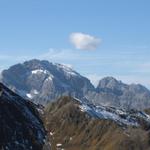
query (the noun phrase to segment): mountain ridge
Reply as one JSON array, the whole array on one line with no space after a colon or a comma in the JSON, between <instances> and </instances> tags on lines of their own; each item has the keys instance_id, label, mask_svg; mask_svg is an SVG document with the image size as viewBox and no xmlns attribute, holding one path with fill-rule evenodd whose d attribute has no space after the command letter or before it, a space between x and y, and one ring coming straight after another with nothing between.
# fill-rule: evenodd
<instances>
[{"instance_id":1,"label":"mountain ridge","mask_svg":"<svg viewBox=\"0 0 150 150\"><path fill-rule=\"evenodd\" d=\"M18 95L10 90L1 83L0 84L0 134L0 149L5 149L3 150L11 149L22 150L31 149L42 150L42 148L44 144L44 140L46 137L46 132L43 124L36 109L32 103L22 98Z\"/></svg>"},{"instance_id":2,"label":"mountain ridge","mask_svg":"<svg viewBox=\"0 0 150 150\"><path fill-rule=\"evenodd\" d=\"M73 97L76 97L83 100L87 100L97 105L98 104L107 105L111 106L124 108L129 109L133 109L131 108L142 110L150 107L150 91L145 87L139 84L129 84L131 85L126 84L121 81L119 81L112 77L106 77L100 80L98 86L95 88L92 84L89 79L81 75L77 72L70 68L61 64L53 63L45 60L41 60L33 59L35 60L30 60L10 67L9 69L2 71L1 78L1 82L3 83L17 93L26 98L27 98L36 103L41 103L39 104L46 105L49 101L53 101L60 97L69 95Z\"/></svg>"},{"instance_id":3,"label":"mountain ridge","mask_svg":"<svg viewBox=\"0 0 150 150\"><path fill-rule=\"evenodd\" d=\"M80 106L81 104L80 100L75 99L70 97L62 97L56 101L51 103L46 107L45 114L45 118L44 120L48 134L49 141L51 142L52 148L54 150L60 149L73 150L101 150L99 149L108 150L144 150L149 150L149 125L145 128L141 123L140 127L125 126L121 126L115 122L109 119L102 119L95 117L88 113L88 111L83 111Z\"/></svg>"}]
</instances>

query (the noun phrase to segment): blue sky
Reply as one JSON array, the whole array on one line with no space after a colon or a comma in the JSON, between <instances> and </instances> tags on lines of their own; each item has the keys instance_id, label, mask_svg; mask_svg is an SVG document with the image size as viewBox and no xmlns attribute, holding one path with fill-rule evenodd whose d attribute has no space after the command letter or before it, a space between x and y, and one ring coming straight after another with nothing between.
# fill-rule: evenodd
<instances>
[{"instance_id":1,"label":"blue sky","mask_svg":"<svg viewBox=\"0 0 150 150\"><path fill-rule=\"evenodd\" d=\"M8 67L13 64L34 58L42 59L46 59L50 61L72 65L75 70L88 77L95 83L101 78L105 76L113 76L128 83L140 83L145 85L150 88L150 11L150 0L71 0L0 0L0 70ZM75 34L78 36L71 41L71 34ZM88 47L94 44L94 48L90 48Z\"/></svg>"}]
</instances>

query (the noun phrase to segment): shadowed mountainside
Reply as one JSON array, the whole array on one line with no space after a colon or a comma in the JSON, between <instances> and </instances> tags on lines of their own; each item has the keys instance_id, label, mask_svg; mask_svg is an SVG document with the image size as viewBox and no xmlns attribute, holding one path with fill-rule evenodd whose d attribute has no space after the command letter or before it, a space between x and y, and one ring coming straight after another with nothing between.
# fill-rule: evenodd
<instances>
[{"instance_id":1,"label":"shadowed mountainside","mask_svg":"<svg viewBox=\"0 0 150 150\"><path fill-rule=\"evenodd\" d=\"M42 122L36 109L32 103L28 101L25 100L13 92L11 91L2 84L0 84L0 149L5 150L31 150L29 149L38 150L42 150L43 144L44 146L44 141L46 133Z\"/></svg>"}]
</instances>

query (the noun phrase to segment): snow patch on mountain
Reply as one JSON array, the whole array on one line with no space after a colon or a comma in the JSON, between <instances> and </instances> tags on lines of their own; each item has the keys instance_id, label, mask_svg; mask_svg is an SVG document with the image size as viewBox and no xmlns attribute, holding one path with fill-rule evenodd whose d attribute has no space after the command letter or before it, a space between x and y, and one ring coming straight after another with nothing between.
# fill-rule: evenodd
<instances>
[{"instance_id":1,"label":"snow patch on mountain","mask_svg":"<svg viewBox=\"0 0 150 150\"><path fill-rule=\"evenodd\" d=\"M47 79L46 77L46 81L52 81L54 77L53 75L49 75Z\"/></svg>"},{"instance_id":2,"label":"snow patch on mountain","mask_svg":"<svg viewBox=\"0 0 150 150\"><path fill-rule=\"evenodd\" d=\"M32 70L31 73L33 74L37 74L42 73L47 74L49 72L46 70L38 69L36 70Z\"/></svg>"},{"instance_id":3,"label":"snow patch on mountain","mask_svg":"<svg viewBox=\"0 0 150 150\"><path fill-rule=\"evenodd\" d=\"M39 92L38 91L34 89L33 92L35 95L39 94Z\"/></svg>"},{"instance_id":4,"label":"snow patch on mountain","mask_svg":"<svg viewBox=\"0 0 150 150\"><path fill-rule=\"evenodd\" d=\"M65 73L69 75L75 76L80 74L77 73L71 68L65 65L61 64L56 64L56 65L58 68L59 69L63 70L64 72Z\"/></svg>"},{"instance_id":5,"label":"snow patch on mountain","mask_svg":"<svg viewBox=\"0 0 150 150\"><path fill-rule=\"evenodd\" d=\"M96 118L101 119L111 120L119 124L119 125L136 126L134 127L140 126L139 120L142 119L149 124L150 124L150 116L143 112L139 111L133 111L129 112L121 109L113 108L115 107L101 106L103 105L96 106L93 104L87 103L75 98L80 104L79 105L80 110L87 113L91 116Z\"/></svg>"},{"instance_id":6,"label":"snow patch on mountain","mask_svg":"<svg viewBox=\"0 0 150 150\"><path fill-rule=\"evenodd\" d=\"M30 94L32 93L27 93L26 96L31 99L34 97Z\"/></svg>"}]
</instances>

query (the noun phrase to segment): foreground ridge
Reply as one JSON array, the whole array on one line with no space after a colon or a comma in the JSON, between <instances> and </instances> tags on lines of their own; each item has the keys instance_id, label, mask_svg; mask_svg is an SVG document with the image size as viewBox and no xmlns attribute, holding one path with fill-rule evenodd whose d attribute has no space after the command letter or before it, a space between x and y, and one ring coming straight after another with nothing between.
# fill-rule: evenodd
<instances>
[{"instance_id":1,"label":"foreground ridge","mask_svg":"<svg viewBox=\"0 0 150 150\"><path fill-rule=\"evenodd\" d=\"M149 116L143 112L138 111L134 111L128 112L123 110L119 110L114 108L102 106L98 108L92 104L87 103L87 101L83 102L78 99L70 97L61 97L55 102L51 103L46 107L44 120L45 126L48 132L48 137L51 144L53 150L61 149L70 150L97 150L101 149L108 150L140 150L140 149L149 150L149 133L150 127L149 120Z\"/></svg>"},{"instance_id":2,"label":"foreground ridge","mask_svg":"<svg viewBox=\"0 0 150 150\"><path fill-rule=\"evenodd\" d=\"M99 105L97 106L93 104L88 102L88 101L85 102L80 100L76 98L74 98L74 100L79 102L79 108L80 108L82 112L86 112L87 113L91 116L96 118L101 119L111 120L115 122L120 125L124 125L135 126L135 127L140 126L140 121L144 121L147 125L150 125L150 116L144 112L142 111L138 111L133 109L128 111L126 110L120 109L113 107Z\"/></svg>"},{"instance_id":3,"label":"foreground ridge","mask_svg":"<svg viewBox=\"0 0 150 150\"><path fill-rule=\"evenodd\" d=\"M0 82L0 149L9 150L31 150L29 149L37 150L41 150L43 146L45 137L45 130L42 122L33 104L29 101L25 100L10 90L2 84Z\"/></svg>"}]
</instances>

